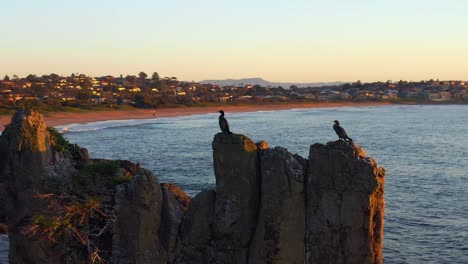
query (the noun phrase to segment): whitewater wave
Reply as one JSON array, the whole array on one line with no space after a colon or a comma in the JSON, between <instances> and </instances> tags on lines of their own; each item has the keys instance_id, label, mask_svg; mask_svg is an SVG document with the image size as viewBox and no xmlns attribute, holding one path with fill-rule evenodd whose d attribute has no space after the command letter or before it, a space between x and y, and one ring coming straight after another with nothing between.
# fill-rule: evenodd
<instances>
[{"instance_id":1,"label":"whitewater wave","mask_svg":"<svg viewBox=\"0 0 468 264\"><path fill-rule=\"evenodd\" d=\"M217 114L213 114L205 114L185 116L171 117L166 117L143 119L114 120L101 121L85 123L73 123L65 125L55 126L55 127L59 132L64 133L84 132L95 131L112 128L124 127L144 125L151 124L171 124L175 122L190 120L194 119L207 119L212 118Z\"/></svg>"},{"instance_id":2,"label":"whitewater wave","mask_svg":"<svg viewBox=\"0 0 468 264\"><path fill-rule=\"evenodd\" d=\"M58 130L58 131L62 133L83 132L90 131L94 131L111 128L120 127L140 125L145 124L149 124L162 123L160 119L132 119L128 120L114 120L102 121L87 123L75 123L64 125L54 127Z\"/></svg>"}]
</instances>

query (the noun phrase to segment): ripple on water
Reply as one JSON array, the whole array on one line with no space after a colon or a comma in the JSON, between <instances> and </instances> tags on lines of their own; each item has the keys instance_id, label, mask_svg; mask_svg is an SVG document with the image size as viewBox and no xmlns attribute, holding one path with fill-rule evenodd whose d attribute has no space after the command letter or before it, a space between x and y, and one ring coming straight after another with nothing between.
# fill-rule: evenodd
<instances>
[{"instance_id":1,"label":"ripple on water","mask_svg":"<svg viewBox=\"0 0 468 264\"><path fill-rule=\"evenodd\" d=\"M8 236L4 235L0 235L0 264L7 264L8 262Z\"/></svg>"}]
</instances>

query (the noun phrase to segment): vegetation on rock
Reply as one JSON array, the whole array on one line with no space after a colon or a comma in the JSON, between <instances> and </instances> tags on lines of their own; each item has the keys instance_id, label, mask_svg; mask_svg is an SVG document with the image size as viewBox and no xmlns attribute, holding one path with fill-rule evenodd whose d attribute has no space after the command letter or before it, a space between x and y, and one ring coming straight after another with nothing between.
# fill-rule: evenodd
<instances>
[{"instance_id":1,"label":"vegetation on rock","mask_svg":"<svg viewBox=\"0 0 468 264\"><path fill-rule=\"evenodd\" d=\"M51 243L61 252L65 259L65 263L107 263L111 254L112 224L116 221L113 214L115 186L131 180L132 174L121 166L129 162L109 160L93 160L91 163L81 168L71 177L54 178L49 185L50 193L41 194L36 197L47 202L48 206L47 210L35 216L30 226L23 233ZM59 133L58 145L65 149L66 140L62 141ZM53 133L58 133L53 129Z\"/></svg>"},{"instance_id":2,"label":"vegetation on rock","mask_svg":"<svg viewBox=\"0 0 468 264\"><path fill-rule=\"evenodd\" d=\"M52 127L47 127L47 131L49 132L50 136L51 144L54 149L58 152L63 152L68 149L69 144L70 145L69 141L64 138L63 135L54 128Z\"/></svg>"},{"instance_id":3,"label":"vegetation on rock","mask_svg":"<svg viewBox=\"0 0 468 264\"><path fill-rule=\"evenodd\" d=\"M56 244L56 248L62 252L65 259L65 263L81 263L85 262L92 263L106 263L105 259L107 258L111 251L99 249L99 243L100 237L105 233L112 222L112 218L108 214L103 211L102 205L98 198L90 198L86 200L78 200L77 198L63 195L45 194L37 196L49 203L47 214L40 214L35 216L32 223L29 228L25 230L25 235L34 236L45 241Z\"/></svg>"}]
</instances>

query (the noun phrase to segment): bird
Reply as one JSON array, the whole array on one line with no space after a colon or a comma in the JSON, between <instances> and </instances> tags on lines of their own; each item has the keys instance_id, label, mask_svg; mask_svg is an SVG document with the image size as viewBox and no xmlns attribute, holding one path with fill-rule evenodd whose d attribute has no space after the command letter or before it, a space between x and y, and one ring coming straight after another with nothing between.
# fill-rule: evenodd
<instances>
[{"instance_id":1,"label":"bird","mask_svg":"<svg viewBox=\"0 0 468 264\"><path fill-rule=\"evenodd\" d=\"M219 110L219 112L221 115L219 117L219 126L221 130L224 134L232 134L232 132L230 132L229 125L229 124L225 117L223 116L225 115L223 110Z\"/></svg>"},{"instance_id":2,"label":"bird","mask_svg":"<svg viewBox=\"0 0 468 264\"><path fill-rule=\"evenodd\" d=\"M347 134L345 130L340 125L339 121L335 120L334 119L334 123L333 128L338 136L339 136L339 139L348 140L352 142L353 140L347 136Z\"/></svg>"}]
</instances>

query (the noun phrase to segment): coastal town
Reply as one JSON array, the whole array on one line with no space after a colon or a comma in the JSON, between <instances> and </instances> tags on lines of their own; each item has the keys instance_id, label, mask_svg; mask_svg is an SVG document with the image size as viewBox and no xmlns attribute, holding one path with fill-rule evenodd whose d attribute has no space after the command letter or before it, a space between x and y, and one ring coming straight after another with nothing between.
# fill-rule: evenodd
<instances>
[{"instance_id":1,"label":"coastal town","mask_svg":"<svg viewBox=\"0 0 468 264\"><path fill-rule=\"evenodd\" d=\"M293 85L286 87L266 87L256 84L247 83L232 85L214 85L209 83L180 81L175 77L168 77L160 78L156 71L150 76L141 71L138 75L93 77L82 74L72 74L68 76L53 74L38 76L31 74L22 78L15 75L11 76L6 75L0 82L0 110L14 109L20 106L49 108L53 111L66 107L72 107L83 108L95 106L112 107L126 105L138 108L148 108L169 107L179 105L229 104L270 103L293 102L376 101L433 103L468 103L468 82L457 80L442 81L432 80L415 82L401 81L394 82L390 81L382 82L363 83L359 81L334 85L327 85L315 87L300 87Z\"/></svg>"}]
</instances>

